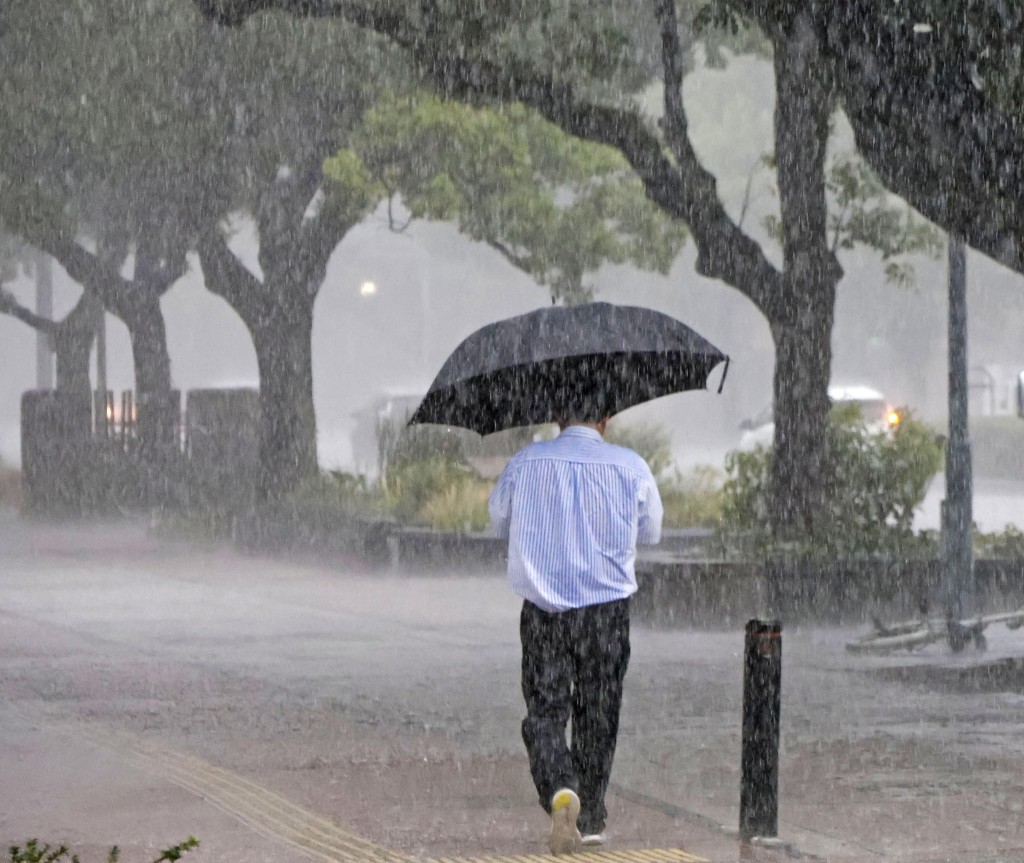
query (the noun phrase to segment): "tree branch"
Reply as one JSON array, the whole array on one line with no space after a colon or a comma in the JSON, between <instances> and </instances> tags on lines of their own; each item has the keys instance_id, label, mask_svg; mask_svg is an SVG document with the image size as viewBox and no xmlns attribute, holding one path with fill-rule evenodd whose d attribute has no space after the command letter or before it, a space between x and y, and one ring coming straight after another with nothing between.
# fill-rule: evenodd
<instances>
[{"instance_id":1,"label":"tree branch","mask_svg":"<svg viewBox=\"0 0 1024 863\"><path fill-rule=\"evenodd\" d=\"M61 236L48 235L32 240L35 244L53 256L64 268L70 277L99 299L105 308L126 322L130 319L137 304L134 297L135 286L118 272L74 241Z\"/></svg>"},{"instance_id":2,"label":"tree branch","mask_svg":"<svg viewBox=\"0 0 1024 863\"><path fill-rule=\"evenodd\" d=\"M517 101L533 108L564 131L579 138L619 149L642 181L649 196L668 213L687 222L698 248L697 272L708 277L719 279L739 290L762 309L766 307L779 283L780 275L765 256L759 245L735 226L718 199L715 179L701 164L687 136L677 137L674 148L677 166L667 158L661 141L638 112L590 103L576 98L571 85L559 83L522 63L510 62L499 64L484 58L473 58L432 45L408 18L396 12L380 12L357 3L322 0L195 0L207 15L226 23L237 23L259 10L273 7L303 17L339 17L386 37L407 50L433 80L441 97L472 102L481 98L502 101ZM665 8L667 0L657 0Z\"/></svg>"},{"instance_id":3,"label":"tree branch","mask_svg":"<svg viewBox=\"0 0 1024 863\"><path fill-rule=\"evenodd\" d=\"M774 122L783 247L786 275L785 284L796 290L804 302L824 302L825 298L817 295L838 281L842 270L828 245L827 232L828 213L824 171L830 117L834 106L831 89L821 63L816 36L806 15L800 12L790 26L773 37L777 97ZM773 318L801 314L792 297L781 294L775 296L779 306ZM818 284L819 290L807 292L808 279Z\"/></svg>"},{"instance_id":4,"label":"tree branch","mask_svg":"<svg viewBox=\"0 0 1024 863\"><path fill-rule=\"evenodd\" d=\"M487 238L485 240L486 244L501 254L509 263L522 272L529 275L533 269L529 257L518 254L509 247L497 239Z\"/></svg>"},{"instance_id":5,"label":"tree branch","mask_svg":"<svg viewBox=\"0 0 1024 863\"><path fill-rule=\"evenodd\" d=\"M655 15L661 29L664 114L662 122L662 128L677 160L688 158L686 154L689 149L688 126L682 96L683 70L683 53L679 30L675 0L655 0Z\"/></svg>"},{"instance_id":6,"label":"tree branch","mask_svg":"<svg viewBox=\"0 0 1024 863\"><path fill-rule=\"evenodd\" d=\"M251 330L261 319L265 318L266 300L263 284L245 267L217 234L215 228L201 232L198 249L204 273L204 282L207 290L222 298L236 311Z\"/></svg>"},{"instance_id":7,"label":"tree branch","mask_svg":"<svg viewBox=\"0 0 1024 863\"><path fill-rule=\"evenodd\" d=\"M7 290L0 288L0 313L9 315L21 321L36 330L44 333L52 337L56 333L58 324L54 321L36 314L18 302Z\"/></svg>"}]
</instances>

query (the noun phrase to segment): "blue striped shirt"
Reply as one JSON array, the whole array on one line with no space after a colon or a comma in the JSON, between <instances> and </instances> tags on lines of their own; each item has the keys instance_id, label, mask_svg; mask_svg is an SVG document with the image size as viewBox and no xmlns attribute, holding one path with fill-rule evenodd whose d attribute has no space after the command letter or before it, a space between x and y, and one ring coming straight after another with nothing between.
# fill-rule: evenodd
<instances>
[{"instance_id":1,"label":"blue striped shirt","mask_svg":"<svg viewBox=\"0 0 1024 863\"><path fill-rule=\"evenodd\" d=\"M634 566L637 544L656 544L660 539L663 510L658 488L646 462L634 451L604 442L597 430L582 426L568 426L555 440L532 443L511 458L488 500L491 524L499 536L509 538L508 575L511 590L548 612L556 612L626 598L637 590Z\"/></svg>"}]
</instances>

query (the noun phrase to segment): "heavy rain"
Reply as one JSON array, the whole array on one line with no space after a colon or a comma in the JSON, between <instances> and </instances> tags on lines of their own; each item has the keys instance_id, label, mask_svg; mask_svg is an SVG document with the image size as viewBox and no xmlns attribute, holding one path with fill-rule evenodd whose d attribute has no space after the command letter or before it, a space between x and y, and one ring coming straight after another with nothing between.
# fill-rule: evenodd
<instances>
[{"instance_id":1,"label":"heavy rain","mask_svg":"<svg viewBox=\"0 0 1024 863\"><path fill-rule=\"evenodd\" d=\"M2 0L0 27L0 849L8 863L196 861L532 861L566 855L587 863L727 861L1024 861L1024 146L1023 10L1010 3L700 0L462 2L458 0Z\"/></svg>"}]
</instances>

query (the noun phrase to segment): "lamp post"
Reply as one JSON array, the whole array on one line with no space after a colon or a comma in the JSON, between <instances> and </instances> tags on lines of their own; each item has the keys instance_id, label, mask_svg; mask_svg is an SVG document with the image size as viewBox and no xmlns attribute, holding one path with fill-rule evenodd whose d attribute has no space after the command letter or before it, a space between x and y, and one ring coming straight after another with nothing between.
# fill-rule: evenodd
<instances>
[{"instance_id":1,"label":"lamp post","mask_svg":"<svg viewBox=\"0 0 1024 863\"><path fill-rule=\"evenodd\" d=\"M942 538L941 547L944 575L944 596L950 646L955 650L963 649L968 635L958 623L972 609L974 589L972 539L972 496L973 488L971 454L968 423L966 255L963 239L951 234L948 243L948 281L949 295L948 338L948 408L949 418L946 463L946 497L942 504Z\"/></svg>"},{"instance_id":2,"label":"lamp post","mask_svg":"<svg viewBox=\"0 0 1024 863\"><path fill-rule=\"evenodd\" d=\"M53 288L51 259L47 255L41 252L36 255L35 267L36 283L36 314L47 320L53 320ZM53 353L49 334L40 330L36 330L36 387L42 391L54 388L54 376Z\"/></svg>"}]
</instances>

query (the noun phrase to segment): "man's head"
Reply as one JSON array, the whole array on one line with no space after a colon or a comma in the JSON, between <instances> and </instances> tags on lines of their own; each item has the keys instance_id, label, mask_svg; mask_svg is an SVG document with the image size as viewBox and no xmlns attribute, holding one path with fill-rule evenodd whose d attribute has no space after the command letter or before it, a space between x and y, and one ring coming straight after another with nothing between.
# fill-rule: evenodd
<instances>
[{"instance_id":1,"label":"man's head","mask_svg":"<svg viewBox=\"0 0 1024 863\"><path fill-rule=\"evenodd\" d=\"M583 426L595 429L603 437L605 433L607 424L612 415L607 415L596 421L589 421L567 418L559 418L558 423L560 430L564 431L568 426Z\"/></svg>"},{"instance_id":2,"label":"man's head","mask_svg":"<svg viewBox=\"0 0 1024 863\"><path fill-rule=\"evenodd\" d=\"M596 429L603 436L606 425L612 414L607 408L604 399L591 392L576 391L563 393L562 408L559 414L558 423L561 430L572 425L581 425Z\"/></svg>"}]
</instances>

